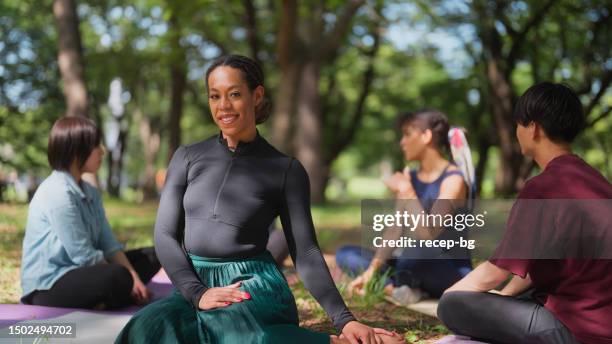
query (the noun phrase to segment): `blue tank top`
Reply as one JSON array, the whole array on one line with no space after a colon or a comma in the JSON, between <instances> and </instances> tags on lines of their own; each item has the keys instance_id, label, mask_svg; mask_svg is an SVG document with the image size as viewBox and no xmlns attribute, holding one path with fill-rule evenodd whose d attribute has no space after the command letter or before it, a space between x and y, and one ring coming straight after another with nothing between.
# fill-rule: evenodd
<instances>
[{"instance_id":1,"label":"blue tank top","mask_svg":"<svg viewBox=\"0 0 612 344\"><path fill-rule=\"evenodd\" d=\"M451 164L449 164L443 171L440 176L433 181L428 183L421 181L417 176L417 171L413 170L410 171L412 185L419 200L425 212L429 213L434 203L439 197L441 185L446 178L453 175L462 175L461 171L457 170L453 170L449 171L448 169ZM460 249L454 248L452 256L456 257L450 261L460 269L463 276L471 270L470 252L466 249ZM449 228L445 231L436 239L450 240L458 240L460 236L467 238L467 232L459 232ZM462 208L457 210L457 213L468 211Z\"/></svg>"},{"instance_id":2,"label":"blue tank top","mask_svg":"<svg viewBox=\"0 0 612 344\"><path fill-rule=\"evenodd\" d=\"M462 176L462 173L458 170L454 170L448 171L449 164L443 171L439 177L435 180L429 183L423 182L419 179L418 179L416 170L411 170L410 174L413 187L420 202L426 212L430 211L432 206L435 201L439 197L441 185L445 178L452 175L458 175Z\"/></svg>"}]
</instances>

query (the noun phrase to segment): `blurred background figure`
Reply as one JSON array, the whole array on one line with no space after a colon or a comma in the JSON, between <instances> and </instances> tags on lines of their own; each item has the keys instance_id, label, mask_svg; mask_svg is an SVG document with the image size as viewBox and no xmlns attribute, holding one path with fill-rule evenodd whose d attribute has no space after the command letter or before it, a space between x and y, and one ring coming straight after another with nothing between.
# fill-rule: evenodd
<instances>
[{"instance_id":1,"label":"blurred background figure","mask_svg":"<svg viewBox=\"0 0 612 344\"><path fill-rule=\"evenodd\" d=\"M472 172L471 181L456 165L444 157L450 152L449 137L453 138L454 153L458 153L465 149L469 150L465 137L454 130L449 134L449 124L446 116L438 110L426 109L401 115L398 121L398 128L402 134L400 145L406 160L418 162L418 169L394 173L385 183L398 200L398 208L412 207L411 213L417 214L423 211L428 214L452 214L465 209L467 198L473 195L473 169L471 165L471 157L464 153L461 159L461 166ZM439 298L443 291L468 273L471 269L470 256L466 248L458 258L457 253L450 254L441 248L406 248L399 252L390 248L381 248L374 251L358 246L343 246L336 252L336 261L339 267L356 278L349 285L349 291L363 294L367 285L376 275L391 269L387 291L401 303L412 303L418 301L426 295ZM414 230L418 239L456 239L459 233L452 228L426 228ZM414 202L402 200L419 200ZM449 202L456 200L462 202Z\"/></svg>"},{"instance_id":2,"label":"blurred background figure","mask_svg":"<svg viewBox=\"0 0 612 344\"><path fill-rule=\"evenodd\" d=\"M61 117L54 125L49 135L48 159L53 171L38 188L30 203L23 245L21 270L22 302L36 305L77 308L117 308L135 304L147 303L151 295L145 285L161 267L152 247L124 252L123 247L114 237L104 211L101 197L97 189L80 178L83 173L95 174L100 167L104 153L100 132L92 120L83 117Z\"/></svg>"}]
</instances>

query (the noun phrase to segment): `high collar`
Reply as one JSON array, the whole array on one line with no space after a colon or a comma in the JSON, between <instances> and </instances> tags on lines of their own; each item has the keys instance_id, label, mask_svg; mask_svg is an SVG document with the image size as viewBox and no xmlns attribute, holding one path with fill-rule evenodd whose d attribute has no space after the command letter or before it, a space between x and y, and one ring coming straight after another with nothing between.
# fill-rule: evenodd
<instances>
[{"instance_id":1,"label":"high collar","mask_svg":"<svg viewBox=\"0 0 612 344\"><path fill-rule=\"evenodd\" d=\"M227 141L223 136L223 134L220 130L218 137L218 142L223 146L230 152L231 152L233 156L237 156L244 155L252 151L260 144L263 139L260 135L257 129L255 138L251 141L247 142L239 141L237 147L232 151L229 147Z\"/></svg>"}]
</instances>

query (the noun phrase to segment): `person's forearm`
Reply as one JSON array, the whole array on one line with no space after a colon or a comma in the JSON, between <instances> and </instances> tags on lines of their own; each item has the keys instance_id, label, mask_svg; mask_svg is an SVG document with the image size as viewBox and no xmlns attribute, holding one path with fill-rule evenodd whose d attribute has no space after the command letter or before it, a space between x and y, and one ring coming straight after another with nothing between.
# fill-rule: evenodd
<instances>
[{"instance_id":1,"label":"person's forearm","mask_svg":"<svg viewBox=\"0 0 612 344\"><path fill-rule=\"evenodd\" d=\"M501 295L515 296L523 292L529 288L532 284L529 274L526 278L522 278L519 276L515 275L510 281L500 292Z\"/></svg>"},{"instance_id":2,"label":"person's forearm","mask_svg":"<svg viewBox=\"0 0 612 344\"><path fill-rule=\"evenodd\" d=\"M127 258L127 257L123 251L117 251L110 259L111 262L116 263L125 267L136 280L137 276L139 278L137 273Z\"/></svg>"},{"instance_id":3,"label":"person's forearm","mask_svg":"<svg viewBox=\"0 0 612 344\"><path fill-rule=\"evenodd\" d=\"M487 261L487 262L481 264L462 279L446 290L445 292L454 291L466 291L485 292L493 289L506 280L510 272L500 268Z\"/></svg>"}]
</instances>

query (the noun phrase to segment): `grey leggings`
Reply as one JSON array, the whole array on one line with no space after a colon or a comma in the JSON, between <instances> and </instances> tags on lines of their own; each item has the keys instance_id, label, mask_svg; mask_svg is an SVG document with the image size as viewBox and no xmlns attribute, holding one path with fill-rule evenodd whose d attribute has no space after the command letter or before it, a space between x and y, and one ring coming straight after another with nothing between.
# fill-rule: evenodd
<instances>
[{"instance_id":1,"label":"grey leggings","mask_svg":"<svg viewBox=\"0 0 612 344\"><path fill-rule=\"evenodd\" d=\"M457 334L492 343L578 343L570 331L549 311L534 300L523 296L519 298L479 292L454 291L444 294L440 300L437 312L438 316L451 331Z\"/></svg>"}]
</instances>

